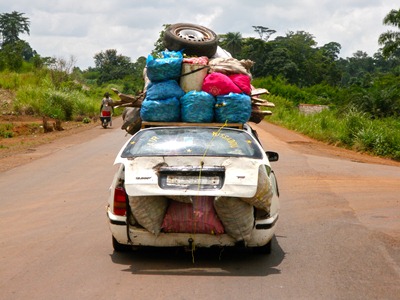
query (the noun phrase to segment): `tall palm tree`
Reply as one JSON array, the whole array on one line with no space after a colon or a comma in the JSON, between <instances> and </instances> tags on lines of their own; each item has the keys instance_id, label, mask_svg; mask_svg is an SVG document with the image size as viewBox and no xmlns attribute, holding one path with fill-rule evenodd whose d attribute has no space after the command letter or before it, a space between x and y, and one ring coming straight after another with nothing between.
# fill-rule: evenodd
<instances>
[{"instance_id":1,"label":"tall palm tree","mask_svg":"<svg viewBox=\"0 0 400 300\"><path fill-rule=\"evenodd\" d=\"M383 46L382 53L384 57L389 57L395 53L400 47L400 32L397 31L390 30L384 33L379 36L378 43ZM393 9L387 14L383 20L383 25L395 26L400 29L400 10L395 10Z\"/></svg>"},{"instance_id":2,"label":"tall palm tree","mask_svg":"<svg viewBox=\"0 0 400 300\"><path fill-rule=\"evenodd\" d=\"M233 57L236 57L240 52L242 48L242 36L240 32L229 32L229 33L222 35L221 36L222 40L221 41L221 46L231 53Z\"/></svg>"},{"instance_id":3,"label":"tall palm tree","mask_svg":"<svg viewBox=\"0 0 400 300\"><path fill-rule=\"evenodd\" d=\"M0 32L2 39L2 45L15 43L20 40L19 38L19 34L27 33L28 34L30 33L29 28L29 23L30 23L28 18L23 16L25 14L14 11L11 13L6 13L0 14Z\"/></svg>"}]
</instances>

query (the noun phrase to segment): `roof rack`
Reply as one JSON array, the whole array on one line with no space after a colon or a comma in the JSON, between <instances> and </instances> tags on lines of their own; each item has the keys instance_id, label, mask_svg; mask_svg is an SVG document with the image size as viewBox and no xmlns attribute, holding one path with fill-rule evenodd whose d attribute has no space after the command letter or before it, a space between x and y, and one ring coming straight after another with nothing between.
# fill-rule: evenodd
<instances>
[{"instance_id":1,"label":"roof rack","mask_svg":"<svg viewBox=\"0 0 400 300\"><path fill-rule=\"evenodd\" d=\"M243 129L243 124L241 123L198 123L178 122L154 122L142 121L141 129L152 127L166 127L171 126L188 127L186 126L195 127L227 127L232 128Z\"/></svg>"}]
</instances>

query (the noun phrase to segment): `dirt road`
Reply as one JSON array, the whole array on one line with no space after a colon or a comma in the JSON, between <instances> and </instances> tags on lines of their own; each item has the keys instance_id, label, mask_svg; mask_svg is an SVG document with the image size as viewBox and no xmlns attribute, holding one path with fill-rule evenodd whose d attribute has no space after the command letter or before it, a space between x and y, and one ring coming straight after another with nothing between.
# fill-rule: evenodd
<instances>
[{"instance_id":1,"label":"dirt road","mask_svg":"<svg viewBox=\"0 0 400 300\"><path fill-rule=\"evenodd\" d=\"M398 164L329 147L267 123L256 126L265 149L278 151L281 159L273 164L279 183L281 195L281 213L271 256L255 255L245 249L231 250L202 250L195 252L194 263L191 254L173 249L143 250L135 253L119 254L113 252L105 212L107 190L116 168L112 166L115 155L127 138L115 122L114 129L103 130L99 127L43 145L20 156L22 164L0 173L1 204L0 219L0 299L267 299L398 299L400 288L400 168Z\"/></svg>"}]
</instances>

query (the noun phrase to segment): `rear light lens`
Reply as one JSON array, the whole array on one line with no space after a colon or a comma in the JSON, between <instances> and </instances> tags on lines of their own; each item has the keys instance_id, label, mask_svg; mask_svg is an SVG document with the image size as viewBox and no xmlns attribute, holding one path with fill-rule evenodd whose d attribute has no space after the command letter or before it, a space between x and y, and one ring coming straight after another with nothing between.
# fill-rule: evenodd
<instances>
[{"instance_id":1,"label":"rear light lens","mask_svg":"<svg viewBox=\"0 0 400 300\"><path fill-rule=\"evenodd\" d=\"M124 216L126 215L126 193L124 188L122 187L116 187L114 193L114 200L113 211L115 215Z\"/></svg>"}]
</instances>

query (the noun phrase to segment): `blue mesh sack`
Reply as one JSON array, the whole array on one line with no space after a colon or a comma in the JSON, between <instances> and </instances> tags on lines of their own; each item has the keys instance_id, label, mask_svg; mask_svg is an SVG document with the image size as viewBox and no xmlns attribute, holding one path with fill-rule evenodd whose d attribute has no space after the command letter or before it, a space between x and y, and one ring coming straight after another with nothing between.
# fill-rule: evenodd
<instances>
[{"instance_id":1,"label":"blue mesh sack","mask_svg":"<svg viewBox=\"0 0 400 300\"><path fill-rule=\"evenodd\" d=\"M160 99L167 99L175 97L179 99L180 98L185 94L185 93L179 85L177 81L175 80L165 80L167 81L155 82L150 82L147 88L146 94L146 98L155 100Z\"/></svg>"},{"instance_id":2,"label":"blue mesh sack","mask_svg":"<svg viewBox=\"0 0 400 300\"><path fill-rule=\"evenodd\" d=\"M163 100L157 100L145 99L141 105L140 116L143 121L154 122L175 122L180 121L180 101L176 98L170 98Z\"/></svg>"},{"instance_id":3,"label":"blue mesh sack","mask_svg":"<svg viewBox=\"0 0 400 300\"><path fill-rule=\"evenodd\" d=\"M206 92L202 91L189 91L180 99L181 105L181 118L183 122L199 123L203 123L213 122L214 118L214 114L215 98L210 94Z\"/></svg>"},{"instance_id":4,"label":"blue mesh sack","mask_svg":"<svg viewBox=\"0 0 400 300\"><path fill-rule=\"evenodd\" d=\"M175 79L175 80L179 78L181 74L181 69L183 58L182 52L168 51L164 51L160 53L162 54L162 58L155 58L151 55L149 55L146 62L147 71L147 76L151 82L157 82L166 80Z\"/></svg>"},{"instance_id":5,"label":"blue mesh sack","mask_svg":"<svg viewBox=\"0 0 400 300\"><path fill-rule=\"evenodd\" d=\"M246 123L250 118L252 109L251 106L251 99L248 95L242 94L232 93L227 94L229 95L217 96L215 108L215 118L216 122L222 123L226 122L231 123Z\"/></svg>"}]
</instances>

